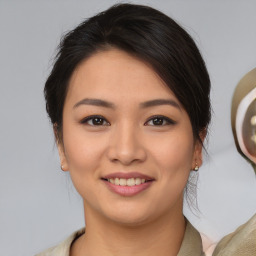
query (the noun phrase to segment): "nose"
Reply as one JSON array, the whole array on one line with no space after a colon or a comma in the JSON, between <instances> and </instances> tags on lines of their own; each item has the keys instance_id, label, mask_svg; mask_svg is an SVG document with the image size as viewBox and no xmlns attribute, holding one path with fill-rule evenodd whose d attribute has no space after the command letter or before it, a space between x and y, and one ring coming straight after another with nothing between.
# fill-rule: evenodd
<instances>
[{"instance_id":1,"label":"nose","mask_svg":"<svg viewBox=\"0 0 256 256\"><path fill-rule=\"evenodd\" d=\"M124 165L130 165L133 163L137 162L137 163L145 161L147 156L142 137L139 130L131 124L124 124L117 127L113 131L108 148L107 155L110 161L114 162L118 162Z\"/></svg>"}]
</instances>

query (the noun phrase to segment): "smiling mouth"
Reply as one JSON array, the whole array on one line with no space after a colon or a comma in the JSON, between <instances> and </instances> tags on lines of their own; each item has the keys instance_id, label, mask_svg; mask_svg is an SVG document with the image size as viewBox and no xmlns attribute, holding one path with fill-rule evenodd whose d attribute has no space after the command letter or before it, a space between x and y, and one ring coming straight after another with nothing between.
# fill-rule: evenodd
<instances>
[{"instance_id":1,"label":"smiling mouth","mask_svg":"<svg viewBox=\"0 0 256 256\"><path fill-rule=\"evenodd\" d=\"M146 175L137 172L133 172L127 173L120 172L116 173L113 173L105 176L100 179L106 184L108 189L116 194L121 195L119 196L131 197L141 193L142 191L146 190L151 187L151 186L155 180L155 179Z\"/></svg>"},{"instance_id":2,"label":"smiling mouth","mask_svg":"<svg viewBox=\"0 0 256 256\"><path fill-rule=\"evenodd\" d=\"M136 186L149 182L153 181L152 179L136 178L127 178L129 179L121 178L112 178L108 179L102 179L109 182L112 184L120 186Z\"/></svg>"}]
</instances>

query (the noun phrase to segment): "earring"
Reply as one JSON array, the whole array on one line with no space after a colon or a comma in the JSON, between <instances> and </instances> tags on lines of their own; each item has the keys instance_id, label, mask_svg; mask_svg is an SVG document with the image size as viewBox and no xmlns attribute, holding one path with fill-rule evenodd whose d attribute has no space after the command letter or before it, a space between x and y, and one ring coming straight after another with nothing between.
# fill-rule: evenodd
<instances>
[{"instance_id":1,"label":"earring","mask_svg":"<svg viewBox=\"0 0 256 256\"><path fill-rule=\"evenodd\" d=\"M64 165L61 165L61 170L64 171Z\"/></svg>"},{"instance_id":2,"label":"earring","mask_svg":"<svg viewBox=\"0 0 256 256\"><path fill-rule=\"evenodd\" d=\"M199 167L197 163L196 164L196 165L194 169L193 170L197 172L199 169Z\"/></svg>"}]
</instances>

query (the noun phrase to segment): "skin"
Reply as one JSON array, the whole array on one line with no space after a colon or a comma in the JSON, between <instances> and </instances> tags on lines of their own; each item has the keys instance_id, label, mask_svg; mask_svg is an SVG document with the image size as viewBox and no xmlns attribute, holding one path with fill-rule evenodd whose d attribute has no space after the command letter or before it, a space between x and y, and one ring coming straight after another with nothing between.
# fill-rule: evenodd
<instances>
[{"instance_id":1,"label":"skin","mask_svg":"<svg viewBox=\"0 0 256 256\"><path fill-rule=\"evenodd\" d=\"M86 227L86 234L77 239L73 245L70 252L72 256L92 255L177 255L184 235L185 227L185 222L182 211L183 201L183 193L191 169L201 165L201 155L202 147L200 143L194 140L191 124L188 115L172 92L153 70L150 66L122 51L112 49L107 51L97 53L79 65L74 72L71 78L63 110L63 141L58 143L61 164L64 171L69 171L75 187L83 198ZM133 196L122 196L110 190L101 177L117 172L122 173L136 172L150 176L154 179L150 187L140 193ZM108 102L110 106L88 102L83 99L97 99ZM169 100L169 103L153 104L144 103L159 99ZM85 120L90 115L98 115L102 116L96 126L95 119ZM152 117L161 115L154 122Z\"/></svg>"}]
</instances>

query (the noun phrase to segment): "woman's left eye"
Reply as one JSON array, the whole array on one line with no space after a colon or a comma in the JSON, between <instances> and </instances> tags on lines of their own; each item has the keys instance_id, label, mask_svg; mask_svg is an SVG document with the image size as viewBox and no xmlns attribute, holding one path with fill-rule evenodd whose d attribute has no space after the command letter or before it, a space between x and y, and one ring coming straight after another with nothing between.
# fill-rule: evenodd
<instances>
[{"instance_id":1,"label":"woman's left eye","mask_svg":"<svg viewBox=\"0 0 256 256\"><path fill-rule=\"evenodd\" d=\"M151 117L145 124L145 125L152 126L162 126L175 124L176 122L172 120L171 119L164 116L153 116L155 117Z\"/></svg>"}]
</instances>

